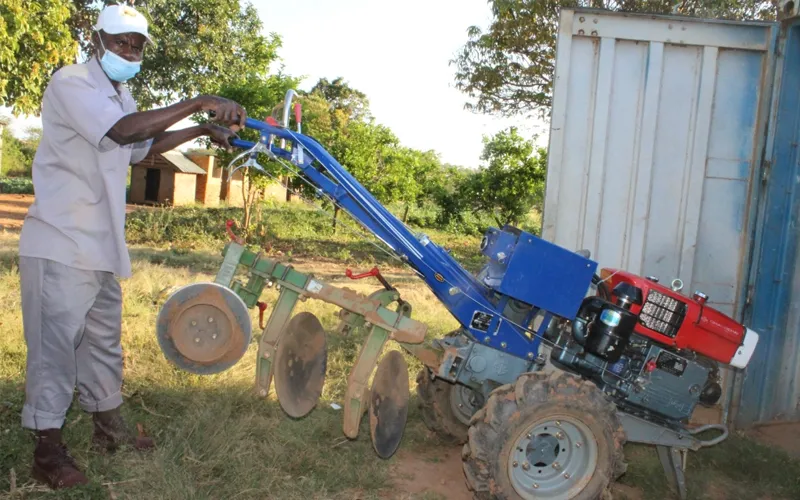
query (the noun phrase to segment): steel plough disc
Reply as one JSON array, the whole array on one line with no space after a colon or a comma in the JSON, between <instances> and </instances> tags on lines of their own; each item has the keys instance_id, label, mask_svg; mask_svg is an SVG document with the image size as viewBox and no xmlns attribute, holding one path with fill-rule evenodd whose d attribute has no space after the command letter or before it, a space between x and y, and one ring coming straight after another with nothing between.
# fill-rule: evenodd
<instances>
[{"instance_id":1,"label":"steel plough disc","mask_svg":"<svg viewBox=\"0 0 800 500\"><path fill-rule=\"evenodd\" d=\"M325 330L316 316L307 312L301 312L294 316L286 326L279 342L274 370L275 387L279 402L286 413L293 418L299 418L308 414L316 405L322 393L325 379L327 363L327 343Z\"/></svg>"},{"instance_id":2,"label":"steel plough disc","mask_svg":"<svg viewBox=\"0 0 800 500\"><path fill-rule=\"evenodd\" d=\"M180 288L170 295L161 308L157 321L157 337L162 351L170 361L180 368L195 374L206 375L218 373L228 369L238 362L247 350L252 334L252 327L248 308L240 297L230 289L215 283L194 283Z\"/></svg>"},{"instance_id":3,"label":"steel plough disc","mask_svg":"<svg viewBox=\"0 0 800 500\"><path fill-rule=\"evenodd\" d=\"M371 435L374 449L381 458L388 459L396 452L404 433L408 413L409 391L409 380L407 364L401 354L397 351L389 351L381 361L378 366L371 390L369 411Z\"/></svg>"}]
</instances>

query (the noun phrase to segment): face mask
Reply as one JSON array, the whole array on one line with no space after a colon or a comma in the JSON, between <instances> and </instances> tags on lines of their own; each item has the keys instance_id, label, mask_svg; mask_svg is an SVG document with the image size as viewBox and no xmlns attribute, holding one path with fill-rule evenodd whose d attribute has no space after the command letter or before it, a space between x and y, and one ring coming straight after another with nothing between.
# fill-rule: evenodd
<instances>
[{"instance_id":1,"label":"face mask","mask_svg":"<svg viewBox=\"0 0 800 500\"><path fill-rule=\"evenodd\" d=\"M100 61L101 66L110 79L119 82L124 82L134 77L140 71L141 63L134 63L129 61L106 49L100 39L101 46L103 46L104 54Z\"/></svg>"}]
</instances>

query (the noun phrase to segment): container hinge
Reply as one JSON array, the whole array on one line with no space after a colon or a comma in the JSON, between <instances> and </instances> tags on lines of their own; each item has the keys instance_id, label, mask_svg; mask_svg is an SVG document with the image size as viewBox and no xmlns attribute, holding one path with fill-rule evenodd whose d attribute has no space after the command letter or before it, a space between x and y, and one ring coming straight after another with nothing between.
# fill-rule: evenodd
<instances>
[{"instance_id":1,"label":"container hinge","mask_svg":"<svg viewBox=\"0 0 800 500\"><path fill-rule=\"evenodd\" d=\"M771 161L766 159L763 163L762 174L762 178L761 180L762 184L766 184L769 178L770 173L771 169Z\"/></svg>"}]
</instances>

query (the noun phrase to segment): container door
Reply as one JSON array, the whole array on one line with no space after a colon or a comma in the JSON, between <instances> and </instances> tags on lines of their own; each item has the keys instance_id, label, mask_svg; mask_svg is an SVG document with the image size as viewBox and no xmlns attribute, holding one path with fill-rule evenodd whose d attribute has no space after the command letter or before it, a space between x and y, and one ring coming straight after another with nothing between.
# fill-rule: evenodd
<instances>
[{"instance_id":1,"label":"container door","mask_svg":"<svg viewBox=\"0 0 800 500\"><path fill-rule=\"evenodd\" d=\"M739 319L744 301L755 205L769 109L777 27L774 23L743 23L577 9L562 11L558 38L543 228L543 238L570 249L589 249L601 267L617 267L669 283L680 277L687 295L698 289L709 295L710 305ZM714 421L728 417L722 413Z\"/></svg>"},{"instance_id":2,"label":"container door","mask_svg":"<svg viewBox=\"0 0 800 500\"><path fill-rule=\"evenodd\" d=\"M796 18L787 22L779 44L781 48L775 83L776 98L770 123L770 140L767 146L769 170L765 174L765 194L762 198L752 273L752 304L748 309L746 319L751 327L760 334L760 342L746 373L740 378L743 385L741 402L735 405L737 425L744 427L759 422L778 420L800 420L800 297L800 268L798 260L800 233L797 222L800 215L800 194L797 189L800 178L800 157L797 152L800 138L800 21Z\"/></svg>"}]
</instances>

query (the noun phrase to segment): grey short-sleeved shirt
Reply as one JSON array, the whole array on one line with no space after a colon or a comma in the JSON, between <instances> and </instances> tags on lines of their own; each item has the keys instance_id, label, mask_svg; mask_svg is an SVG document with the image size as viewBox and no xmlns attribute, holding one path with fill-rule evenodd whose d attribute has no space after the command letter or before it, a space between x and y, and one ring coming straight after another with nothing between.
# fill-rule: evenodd
<instances>
[{"instance_id":1,"label":"grey short-sleeved shirt","mask_svg":"<svg viewBox=\"0 0 800 500\"><path fill-rule=\"evenodd\" d=\"M105 135L120 118L137 110L136 104L128 90L122 86L119 95L94 57L86 63L66 66L54 74L43 96L42 113L42 138L34 159L32 171L35 199L27 214L20 236L20 255L50 259L79 269L111 272L121 277L129 277L132 272L125 238L126 181L129 165L140 162L148 153L152 140L121 147Z\"/></svg>"}]
</instances>

